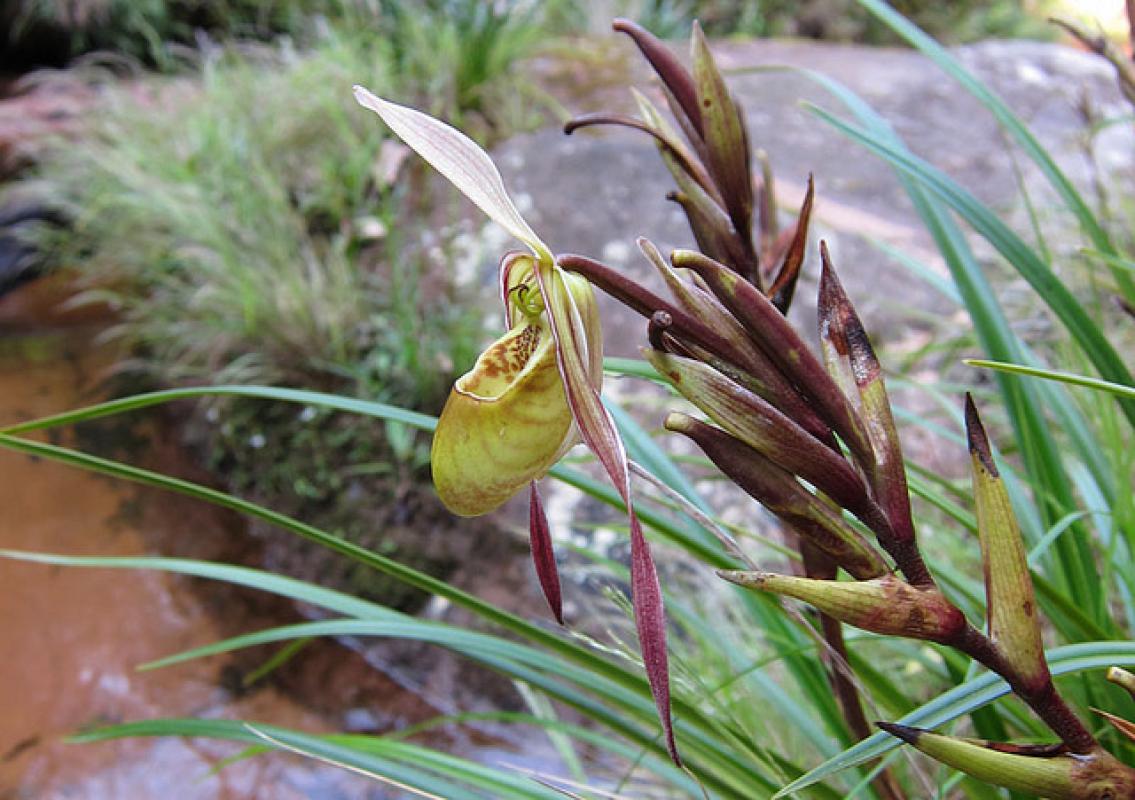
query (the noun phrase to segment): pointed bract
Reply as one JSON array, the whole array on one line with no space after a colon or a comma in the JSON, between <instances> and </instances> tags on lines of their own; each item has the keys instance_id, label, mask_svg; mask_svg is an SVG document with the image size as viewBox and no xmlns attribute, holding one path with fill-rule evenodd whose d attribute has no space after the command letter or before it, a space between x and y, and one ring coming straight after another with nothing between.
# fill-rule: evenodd
<instances>
[{"instance_id":1,"label":"pointed bract","mask_svg":"<svg viewBox=\"0 0 1135 800\"><path fill-rule=\"evenodd\" d=\"M1105 719L1121 734L1131 741L1135 742L1135 723L1108 712L1093 708L1093 711Z\"/></svg>"},{"instance_id":2,"label":"pointed bract","mask_svg":"<svg viewBox=\"0 0 1135 800\"><path fill-rule=\"evenodd\" d=\"M700 26L695 21L691 38L691 48L694 81L702 123L702 133L706 148L707 166L722 194L726 209L741 239L751 249L753 198L751 171L751 158L748 148L748 139L743 118L715 64ZM759 283L760 279L754 268L746 277Z\"/></svg>"},{"instance_id":3,"label":"pointed bract","mask_svg":"<svg viewBox=\"0 0 1135 800\"><path fill-rule=\"evenodd\" d=\"M1050 684L1051 678L1045 657L1036 600L1020 530L1005 487L994 462L989 441L971 396L967 394L965 409L966 428L972 465L972 477L985 580L987 611L990 637L1025 682L1029 690L1035 692Z\"/></svg>"},{"instance_id":4,"label":"pointed bract","mask_svg":"<svg viewBox=\"0 0 1135 800\"><path fill-rule=\"evenodd\" d=\"M825 243L821 242L822 271L818 304L821 341L830 370L851 379L857 407L874 454L873 462L859 462L873 486L875 498L887 515L894 535L891 540L879 540L892 556L909 581L917 586L933 586L933 580L917 548L901 444L891 411L880 364L864 328L836 275Z\"/></svg>"},{"instance_id":5,"label":"pointed bract","mask_svg":"<svg viewBox=\"0 0 1135 800\"><path fill-rule=\"evenodd\" d=\"M642 532L640 522L631 512L631 565L632 595L637 635L648 681L662 725L668 753L675 764L681 767L682 763L676 744L672 722L665 612L660 584L649 546Z\"/></svg>"},{"instance_id":6,"label":"pointed bract","mask_svg":"<svg viewBox=\"0 0 1135 800\"><path fill-rule=\"evenodd\" d=\"M946 736L907 726L888 723L878 723L880 727L938 761L987 783L1050 800L1097 800L1135 797L1135 772L1100 749L1085 755L1035 756L1004 752L990 743Z\"/></svg>"},{"instance_id":7,"label":"pointed bract","mask_svg":"<svg viewBox=\"0 0 1135 800\"><path fill-rule=\"evenodd\" d=\"M791 304L797 282L804 260L808 236L808 232L814 200L814 185L813 176L809 174L807 189L793 232L793 237L768 291L768 295L773 304L782 314L786 314Z\"/></svg>"},{"instance_id":8,"label":"pointed bract","mask_svg":"<svg viewBox=\"0 0 1135 800\"><path fill-rule=\"evenodd\" d=\"M861 462L873 460L874 453L863 423L854 409L794 329L768 298L742 277L703 255L689 250L677 250L672 253L671 259L675 265L693 270L703 279L716 296L745 327L760 348L819 413L826 424L837 432Z\"/></svg>"}]
</instances>

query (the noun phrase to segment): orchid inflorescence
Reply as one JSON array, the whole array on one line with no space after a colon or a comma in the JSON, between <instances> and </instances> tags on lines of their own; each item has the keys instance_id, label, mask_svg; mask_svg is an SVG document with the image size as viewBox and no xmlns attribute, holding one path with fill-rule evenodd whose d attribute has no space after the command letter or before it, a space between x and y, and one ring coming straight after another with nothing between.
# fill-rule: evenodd
<instances>
[{"instance_id":1,"label":"orchid inflorescence","mask_svg":"<svg viewBox=\"0 0 1135 800\"><path fill-rule=\"evenodd\" d=\"M662 96L678 126L671 125L646 95L635 93L641 117L596 113L568 122L566 133L591 125L620 125L649 133L678 188L668 196L684 210L699 250L676 250L667 258L642 238L638 246L674 296L669 301L597 260L579 255L554 256L518 213L489 157L467 137L436 119L355 88L356 97L490 217L530 249L501 260L500 281L507 330L456 383L437 426L432 452L434 481L442 501L459 515L483 515L529 486L532 549L541 586L558 621L563 622L561 594L549 530L535 482L579 439L592 451L626 504L630 523L632 593L642 657L672 758L680 764L672 726L662 596L652 557L633 508L627 458L614 422L601 402L602 338L592 285L613 296L648 320L646 358L667 382L707 417L671 412L664 427L694 441L721 471L798 535L805 575L785 575L749 570L719 570L719 576L740 586L803 600L821 612L823 637L834 656L846 655L840 624L953 647L1001 676L1060 739L1050 746L1017 746L961 739L885 722L879 726L945 764L1009 789L1074 800L1135 797L1135 772L1106 752L1057 692L1048 669L1024 546L986 433L971 398L965 410L987 597L987 633L977 629L939 589L917 543L903 456L878 358L821 242L818 358L786 319L806 250L813 200L812 180L794 225L779 230L768 164L755 183L746 124L695 24L689 72L661 42L635 24L619 19L614 28L630 36L658 74ZM831 681L851 730L861 737L871 732L844 658L833 658ZM875 782L883 797L903 796L884 769ZM1107 715L1109 722L1134 739L1135 725Z\"/></svg>"}]
</instances>

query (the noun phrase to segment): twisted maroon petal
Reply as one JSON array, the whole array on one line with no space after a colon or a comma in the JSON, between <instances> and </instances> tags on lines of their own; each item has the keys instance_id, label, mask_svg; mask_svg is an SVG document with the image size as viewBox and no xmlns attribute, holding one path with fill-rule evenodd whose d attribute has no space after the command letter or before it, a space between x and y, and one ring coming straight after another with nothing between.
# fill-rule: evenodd
<instances>
[{"instance_id":1,"label":"twisted maroon petal","mask_svg":"<svg viewBox=\"0 0 1135 800\"><path fill-rule=\"evenodd\" d=\"M540 586L555 618L559 624L564 625L561 587L550 534L550 528L538 489L536 481L530 483L530 543L533 560Z\"/></svg>"}]
</instances>

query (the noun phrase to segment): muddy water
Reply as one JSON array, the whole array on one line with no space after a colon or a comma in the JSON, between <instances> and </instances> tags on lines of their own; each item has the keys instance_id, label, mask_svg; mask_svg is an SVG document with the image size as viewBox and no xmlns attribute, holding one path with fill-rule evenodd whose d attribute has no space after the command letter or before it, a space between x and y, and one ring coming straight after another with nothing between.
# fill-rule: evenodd
<instances>
[{"instance_id":1,"label":"muddy water","mask_svg":"<svg viewBox=\"0 0 1135 800\"><path fill-rule=\"evenodd\" d=\"M380 786L341 771L283 754L248 760L213 774L210 768L239 747L196 739L127 740L87 745L66 744L64 737L89 725L164 716L189 716L254 719L313 732L340 730L363 708L376 729L396 727L434 716L435 710L332 642L308 649L264 685L248 691L234 690L240 676L263 661L270 652L211 659L140 674L139 663L228 636L295 619L295 609L247 593L166 574L62 568L0 560L0 632L5 648L0 664L0 798L222 798L359 798L387 796ZM194 502L0 449L0 547L61 553L113 555L159 554L232 561L250 561L241 520ZM0 425L95 402L113 352L91 344L99 327L88 318L48 315L38 287L0 298ZM166 470L200 480L157 420L144 418L127 429L101 430L108 440L144 439L145 458ZM75 444L74 435L63 434L62 443Z\"/></svg>"}]
</instances>

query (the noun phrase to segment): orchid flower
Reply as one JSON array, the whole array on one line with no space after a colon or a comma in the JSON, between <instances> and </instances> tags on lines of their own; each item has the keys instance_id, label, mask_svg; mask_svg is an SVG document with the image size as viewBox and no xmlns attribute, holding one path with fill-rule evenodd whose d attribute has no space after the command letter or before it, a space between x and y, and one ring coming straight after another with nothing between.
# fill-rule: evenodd
<instances>
[{"instance_id":1,"label":"orchid flower","mask_svg":"<svg viewBox=\"0 0 1135 800\"><path fill-rule=\"evenodd\" d=\"M560 592L548 526L535 484L579 437L597 458L627 506L631 533L631 576L636 625L646 672L673 761L680 763L672 732L664 613L660 586L650 551L633 508L626 452L613 420L600 399L602 372L602 337L592 285L578 275L565 271L515 208L499 172L485 151L461 132L422 112L381 99L359 85L353 91L359 104L375 113L407 144L492 219L531 250L507 254L501 261L500 282L508 332L487 348L471 371L457 380L439 420L431 450L434 483L443 502L457 514L469 516L488 513L530 484L532 549L540 583L556 618L562 623Z\"/></svg>"}]
</instances>

